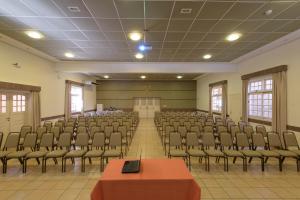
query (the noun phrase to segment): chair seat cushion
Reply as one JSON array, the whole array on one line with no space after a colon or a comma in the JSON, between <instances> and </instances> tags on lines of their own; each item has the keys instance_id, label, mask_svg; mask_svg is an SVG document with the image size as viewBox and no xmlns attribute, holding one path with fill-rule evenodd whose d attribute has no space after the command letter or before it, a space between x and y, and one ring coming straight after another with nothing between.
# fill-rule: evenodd
<instances>
[{"instance_id":1,"label":"chair seat cushion","mask_svg":"<svg viewBox=\"0 0 300 200\"><path fill-rule=\"evenodd\" d=\"M67 153L64 157L68 158L75 157L81 157L87 152L86 148L85 150L73 150Z\"/></svg>"},{"instance_id":2,"label":"chair seat cushion","mask_svg":"<svg viewBox=\"0 0 300 200\"><path fill-rule=\"evenodd\" d=\"M224 155L224 153L219 150L204 150L205 153L209 156L219 157L223 157Z\"/></svg>"},{"instance_id":3,"label":"chair seat cushion","mask_svg":"<svg viewBox=\"0 0 300 200\"><path fill-rule=\"evenodd\" d=\"M121 151L120 150L110 149L111 150L106 150L103 155L103 157L119 157L121 155Z\"/></svg>"},{"instance_id":4,"label":"chair seat cushion","mask_svg":"<svg viewBox=\"0 0 300 200\"><path fill-rule=\"evenodd\" d=\"M46 158L53 158L62 157L69 151L65 150L56 150L52 151L46 154Z\"/></svg>"},{"instance_id":5,"label":"chair seat cushion","mask_svg":"<svg viewBox=\"0 0 300 200\"><path fill-rule=\"evenodd\" d=\"M257 151L249 150L240 150L241 153L248 157L260 157L263 155Z\"/></svg>"},{"instance_id":6,"label":"chair seat cushion","mask_svg":"<svg viewBox=\"0 0 300 200\"><path fill-rule=\"evenodd\" d=\"M3 158L7 156L10 152L8 151L0 151L0 158Z\"/></svg>"},{"instance_id":7,"label":"chair seat cushion","mask_svg":"<svg viewBox=\"0 0 300 200\"><path fill-rule=\"evenodd\" d=\"M296 153L299 157L300 155L300 150L289 150L292 151L294 153Z\"/></svg>"},{"instance_id":8,"label":"chair seat cushion","mask_svg":"<svg viewBox=\"0 0 300 200\"><path fill-rule=\"evenodd\" d=\"M32 151L28 150L25 150L23 151L18 151L12 152L5 156L9 159L16 158L26 157L25 156Z\"/></svg>"},{"instance_id":9,"label":"chair seat cushion","mask_svg":"<svg viewBox=\"0 0 300 200\"><path fill-rule=\"evenodd\" d=\"M270 150L256 150L264 156L267 157L280 157L280 154L278 152Z\"/></svg>"},{"instance_id":10,"label":"chair seat cushion","mask_svg":"<svg viewBox=\"0 0 300 200\"><path fill-rule=\"evenodd\" d=\"M85 157L101 157L103 155L104 151L102 150L91 150L87 152L84 156Z\"/></svg>"},{"instance_id":11,"label":"chair seat cushion","mask_svg":"<svg viewBox=\"0 0 300 200\"><path fill-rule=\"evenodd\" d=\"M287 150L273 150L276 152L280 154L281 156L286 157L298 157L298 155L294 152Z\"/></svg>"},{"instance_id":12,"label":"chair seat cushion","mask_svg":"<svg viewBox=\"0 0 300 200\"><path fill-rule=\"evenodd\" d=\"M206 156L205 152L199 149L190 149L189 148L188 153L190 156L199 157Z\"/></svg>"},{"instance_id":13,"label":"chair seat cushion","mask_svg":"<svg viewBox=\"0 0 300 200\"><path fill-rule=\"evenodd\" d=\"M170 154L169 152L170 156L177 157L186 157L187 155L187 154L184 150L176 149L172 149L174 150L170 150Z\"/></svg>"},{"instance_id":14,"label":"chair seat cushion","mask_svg":"<svg viewBox=\"0 0 300 200\"><path fill-rule=\"evenodd\" d=\"M233 157L243 157L244 155L239 151L235 150L231 150L228 149L223 151L224 152L226 156Z\"/></svg>"},{"instance_id":15,"label":"chair seat cushion","mask_svg":"<svg viewBox=\"0 0 300 200\"><path fill-rule=\"evenodd\" d=\"M46 151L34 151L36 152L31 152L26 155L26 158L40 158L45 156L48 152Z\"/></svg>"}]
</instances>

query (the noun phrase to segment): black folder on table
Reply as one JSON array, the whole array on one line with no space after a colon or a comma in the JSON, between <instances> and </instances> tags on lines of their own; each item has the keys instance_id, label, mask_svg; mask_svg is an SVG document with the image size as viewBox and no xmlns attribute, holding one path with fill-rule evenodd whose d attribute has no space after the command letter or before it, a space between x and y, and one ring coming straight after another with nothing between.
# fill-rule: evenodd
<instances>
[{"instance_id":1,"label":"black folder on table","mask_svg":"<svg viewBox=\"0 0 300 200\"><path fill-rule=\"evenodd\" d=\"M122 169L122 173L138 173L140 170L141 160L141 156L139 160L131 160L125 161Z\"/></svg>"}]
</instances>

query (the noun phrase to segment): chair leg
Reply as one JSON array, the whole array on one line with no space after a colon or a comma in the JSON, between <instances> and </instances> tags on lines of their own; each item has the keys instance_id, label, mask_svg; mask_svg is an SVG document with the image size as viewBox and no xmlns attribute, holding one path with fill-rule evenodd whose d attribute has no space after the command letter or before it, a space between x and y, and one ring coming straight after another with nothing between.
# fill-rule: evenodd
<instances>
[{"instance_id":1,"label":"chair leg","mask_svg":"<svg viewBox=\"0 0 300 200\"><path fill-rule=\"evenodd\" d=\"M46 171L46 165L47 159L45 158L43 158L42 169L42 173L45 173Z\"/></svg>"},{"instance_id":2,"label":"chair leg","mask_svg":"<svg viewBox=\"0 0 300 200\"><path fill-rule=\"evenodd\" d=\"M208 155L207 158L207 171L210 171L210 159Z\"/></svg>"},{"instance_id":3,"label":"chair leg","mask_svg":"<svg viewBox=\"0 0 300 200\"><path fill-rule=\"evenodd\" d=\"M62 164L61 162L62 168L62 172L65 172L64 163L65 161L66 163L66 159L62 157Z\"/></svg>"},{"instance_id":4,"label":"chair leg","mask_svg":"<svg viewBox=\"0 0 300 200\"><path fill-rule=\"evenodd\" d=\"M263 172L264 170L264 157L262 157L261 160L261 166Z\"/></svg>"},{"instance_id":5,"label":"chair leg","mask_svg":"<svg viewBox=\"0 0 300 200\"><path fill-rule=\"evenodd\" d=\"M278 158L279 164L279 169L281 173L282 171L282 166L281 157Z\"/></svg>"},{"instance_id":6,"label":"chair leg","mask_svg":"<svg viewBox=\"0 0 300 200\"><path fill-rule=\"evenodd\" d=\"M84 168L85 164L85 160L83 156L81 158L81 172L85 172Z\"/></svg>"}]
</instances>

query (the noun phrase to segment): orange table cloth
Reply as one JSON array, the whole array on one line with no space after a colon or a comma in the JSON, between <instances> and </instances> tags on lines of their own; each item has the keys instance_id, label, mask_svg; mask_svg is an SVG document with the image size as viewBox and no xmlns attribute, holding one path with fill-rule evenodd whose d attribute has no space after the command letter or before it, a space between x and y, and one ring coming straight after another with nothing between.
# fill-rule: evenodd
<instances>
[{"instance_id":1,"label":"orange table cloth","mask_svg":"<svg viewBox=\"0 0 300 200\"><path fill-rule=\"evenodd\" d=\"M105 170L100 180L98 181L91 194L91 199L94 200L199 200L201 192L199 187L189 172L183 160L177 159L143 159L141 162L141 169L139 173L123 174L121 172L125 160L111 160Z\"/></svg>"}]
</instances>

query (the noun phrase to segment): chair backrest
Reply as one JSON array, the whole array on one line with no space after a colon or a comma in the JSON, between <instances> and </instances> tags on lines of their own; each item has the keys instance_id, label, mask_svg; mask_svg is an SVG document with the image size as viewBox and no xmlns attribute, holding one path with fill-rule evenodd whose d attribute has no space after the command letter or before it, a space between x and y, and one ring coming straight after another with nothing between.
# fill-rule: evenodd
<instances>
[{"instance_id":1,"label":"chair backrest","mask_svg":"<svg viewBox=\"0 0 300 200\"><path fill-rule=\"evenodd\" d=\"M36 146L37 140L37 134L35 133L29 133L27 134L26 134L23 145L21 145L25 148L33 148L33 150Z\"/></svg>"},{"instance_id":2,"label":"chair backrest","mask_svg":"<svg viewBox=\"0 0 300 200\"><path fill-rule=\"evenodd\" d=\"M282 149L282 145L279 134L271 132L269 132L267 137L268 139L268 143L270 148L272 147Z\"/></svg>"},{"instance_id":3,"label":"chair backrest","mask_svg":"<svg viewBox=\"0 0 300 200\"><path fill-rule=\"evenodd\" d=\"M50 130L52 126L52 122L50 121L45 121L43 125L45 128L46 126L46 131L50 131Z\"/></svg>"},{"instance_id":4,"label":"chair backrest","mask_svg":"<svg viewBox=\"0 0 300 200\"><path fill-rule=\"evenodd\" d=\"M101 130L101 128L97 126L93 126L92 128L91 126L90 133L90 137L93 138L93 137L96 132L100 132Z\"/></svg>"},{"instance_id":5,"label":"chair backrest","mask_svg":"<svg viewBox=\"0 0 300 200\"><path fill-rule=\"evenodd\" d=\"M184 123L184 127L185 126L187 130L190 130L191 124L191 122L189 121L185 121Z\"/></svg>"},{"instance_id":6,"label":"chair backrest","mask_svg":"<svg viewBox=\"0 0 300 200\"><path fill-rule=\"evenodd\" d=\"M213 127L211 126L204 126L203 132L204 131L206 134L208 132L213 133Z\"/></svg>"},{"instance_id":7,"label":"chair backrest","mask_svg":"<svg viewBox=\"0 0 300 200\"><path fill-rule=\"evenodd\" d=\"M101 131L104 131L105 127L109 125L110 124L106 121L104 121L102 122L100 128L101 126Z\"/></svg>"},{"instance_id":8,"label":"chair backrest","mask_svg":"<svg viewBox=\"0 0 300 200\"><path fill-rule=\"evenodd\" d=\"M88 134L78 134L76 138L75 145L75 146L86 147L88 146L89 136Z\"/></svg>"},{"instance_id":9,"label":"chair backrest","mask_svg":"<svg viewBox=\"0 0 300 200\"><path fill-rule=\"evenodd\" d=\"M262 133L256 133L252 135L253 146L256 147L265 147L265 142L264 137Z\"/></svg>"},{"instance_id":10,"label":"chair backrest","mask_svg":"<svg viewBox=\"0 0 300 200\"><path fill-rule=\"evenodd\" d=\"M265 137L267 137L267 132L265 126L261 125L257 125L256 128L256 132L261 134Z\"/></svg>"},{"instance_id":11,"label":"chair backrest","mask_svg":"<svg viewBox=\"0 0 300 200\"><path fill-rule=\"evenodd\" d=\"M60 131L61 133L60 128L61 127L55 126L53 127L52 127L50 132L53 133L55 138L58 139L60 135Z\"/></svg>"},{"instance_id":12,"label":"chair backrest","mask_svg":"<svg viewBox=\"0 0 300 200\"><path fill-rule=\"evenodd\" d=\"M249 147L249 141L247 135L243 133L237 133L236 136L237 142L237 146L240 147L244 148L245 147Z\"/></svg>"},{"instance_id":13,"label":"chair backrest","mask_svg":"<svg viewBox=\"0 0 300 200\"><path fill-rule=\"evenodd\" d=\"M47 133L43 134L41 138L40 147L51 148L53 146L54 134L52 133Z\"/></svg>"},{"instance_id":14,"label":"chair backrest","mask_svg":"<svg viewBox=\"0 0 300 200\"><path fill-rule=\"evenodd\" d=\"M215 142L214 135L210 132L204 132L204 134L202 136L202 140L203 146L209 147L210 146L215 146Z\"/></svg>"},{"instance_id":15,"label":"chair backrest","mask_svg":"<svg viewBox=\"0 0 300 200\"><path fill-rule=\"evenodd\" d=\"M42 126L38 126L36 131L38 139L40 139L44 133L46 133L48 129L46 128L48 127ZM50 132L50 129L49 130Z\"/></svg>"},{"instance_id":16,"label":"chair backrest","mask_svg":"<svg viewBox=\"0 0 300 200\"><path fill-rule=\"evenodd\" d=\"M21 138L25 138L26 134L33 132L32 131L32 127L27 125L23 125L21 128L20 135Z\"/></svg>"},{"instance_id":17,"label":"chair backrest","mask_svg":"<svg viewBox=\"0 0 300 200\"><path fill-rule=\"evenodd\" d=\"M3 150L4 149L13 148L17 148L19 144L19 142L20 134L18 133L9 133L7 137L5 142Z\"/></svg>"},{"instance_id":18,"label":"chair backrest","mask_svg":"<svg viewBox=\"0 0 300 200\"><path fill-rule=\"evenodd\" d=\"M198 137L196 132L189 132L188 134L187 132L186 141L186 145L189 146L198 146L199 144Z\"/></svg>"},{"instance_id":19,"label":"chair backrest","mask_svg":"<svg viewBox=\"0 0 300 200\"><path fill-rule=\"evenodd\" d=\"M67 132L63 132L65 133L61 133L58 141L58 146L60 147L64 147L69 148L71 145L71 133Z\"/></svg>"},{"instance_id":20,"label":"chair backrest","mask_svg":"<svg viewBox=\"0 0 300 200\"><path fill-rule=\"evenodd\" d=\"M84 126L79 126L78 124L77 133L86 133L87 131L86 127Z\"/></svg>"},{"instance_id":21,"label":"chair backrest","mask_svg":"<svg viewBox=\"0 0 300 200\"><path fill-rule=\"evenodd\" d=\"M251 138L253 133L254 133L253 127L250 125L245 125L243 129L245 134L246 134L248 138Z\"/></svg>"},{"instance_id":22,"label":"chair backrest","mask_svg":"<svg viewBox=\"0 0 300 200\"><path fill-rule=\"evenodd\" d=\"M113 126L106 126L104 129L105 136L108 138L110 138L110 137L113 132Z\"/></svg>"},{"instance_id":23,"label":"chair backrest","mask_svg":"<svg viewBox=\"0 0 300 200\"><path fill-rule=\"evenodd\" d=\"M284 131L283 133L283 137L285 146L287 149L291 147L297 147L299 150L299 146L295 133L290 131Z\"/></svg>"},{"instance_id":24,"label":"chair backrest","mask_svg":"<svg viewBox=\"0 0 300 200\"><path fill-rule=\"evenodd\" d=\"M193 125L195 126L191 126L190 131L191 132L192 132L196 133L199 138L201 136L201 132L199 126Z\"/></svg>"},{"instance_id":25,"label":"chair backrest","mask_svg":"<svg viewBox=\"0 0 300 200\"><path fill-rule=\"evenodd\" d=\"M174 121L173 124L174 130L177 131L179 126L180 126L180 125L179 121Z\"/></svg>"},{"instance_id":26,"label":"chair backrest","mask_svg":"<svg viewBox=\"0 0 300 200\"><path fill-rule=\"evenodd\" d=\"M73 134L74 132L74 127L72 126L66 126L64 129L65 134L66 133L70 133Z\"/></svg>"},{"instance_id":27,"label":"chair backrest","mask_svg":"<svg viewBox=\"0 0 300 200\"><path fill-rule=\"evenodd\" d=\"M217 126L217 130L219 134L222 133L227 133L227 127L222 125L218 125L220 126Z\"/></svg>"},{"instance_id":28,"label":"chair backrest","mask_svg":"<svg viewBox=\"0 0 300 200\"><path fill-rule=\"evenodd\" d=\"M110 138L109 146L115 147L118 146L122 146L122 142L121 133L117 132L113 132L115 133L111 133Z\"/></svg>"},{"instance_id":29,"label":"chair backrest","mask_svg":"<svg viewBox=\"0 0 300 200\"><path fill-rule=\"evenodd\" d=\"M238 124L240 131L241 132L245 131L244 130L244 126L248 124L247 123L243 121L239 121Z\"/></svg>"},{"instance_id":30,"label":"chair backrest","mask_svg":"<svg viewBox=\"0 0 300 200\"><path fill-rule=\"evenodd\" d=\"M222 146L225 147L229 147L233 146L233 142L231 134L227 132L222 132L220 135L220 141Z\"/></svg>"},{"instance_id":31,"label":"chair backrest","mask_svg":"<svg viewBox=\"0 0 300 200\"><path fill-rule=\"evenodd\" d=\"M112 121L113 131L117 132L115 131L118 131L118 127L120 126L119 122L115 121L113 123Z\"/></svg>"},{"instance_id":32,"label":"chair backrest","mask_svg":"<svg viewBox=\"0 0 300 200\"><path fill-rule=\"evenodd\" d=\"M187 133L187 130L185 126L179 126L178 129L178 133L182 136L180 137L185 137Z\"/></svg>"},{"instance_id":33,"label":"chair backrest","mask_svg":"<svg viewBox=\"0 0 300 200\"><path fill-rule=\"evenodd\" d=\"M239 126L235 125L232 125L230 129L231 131L230 132L232 136L233 137L237 137L235 136L239 133L241 133L240 130Z\"/></svg>"},{"instance_id":34,"label":"chair backrest","mask_svg":"<svg viewBox=\"0 0 300 200\"><path fill-rule=\"evenodd\" d=\"M92 143L93 148L94 147L104 147L105 143L105 134L102 132L95 132Z\"/></svg>"},{"instance_id":35,"label":"chair backrest","mask_svg":"<svg viewBox=\"0 0 300 200\"><path fill-rule=\"evenodd\" d=\"M122 137L126 137L127 135L127 127L123 125L121 126L119 126L117 131L121 133Z\"/></svg>"},{"instance_id":36,"label":"chair backrest","mask_svg":"<svg viewBox=\"0 0 300 200\"><path fill-rule=\"evenodd\" d=\"M170 148L172 146L180 146L182 142L181 135L179 133L175 132L171 132L169 135L169 144Z\"/></svg>"}]
</instances>

